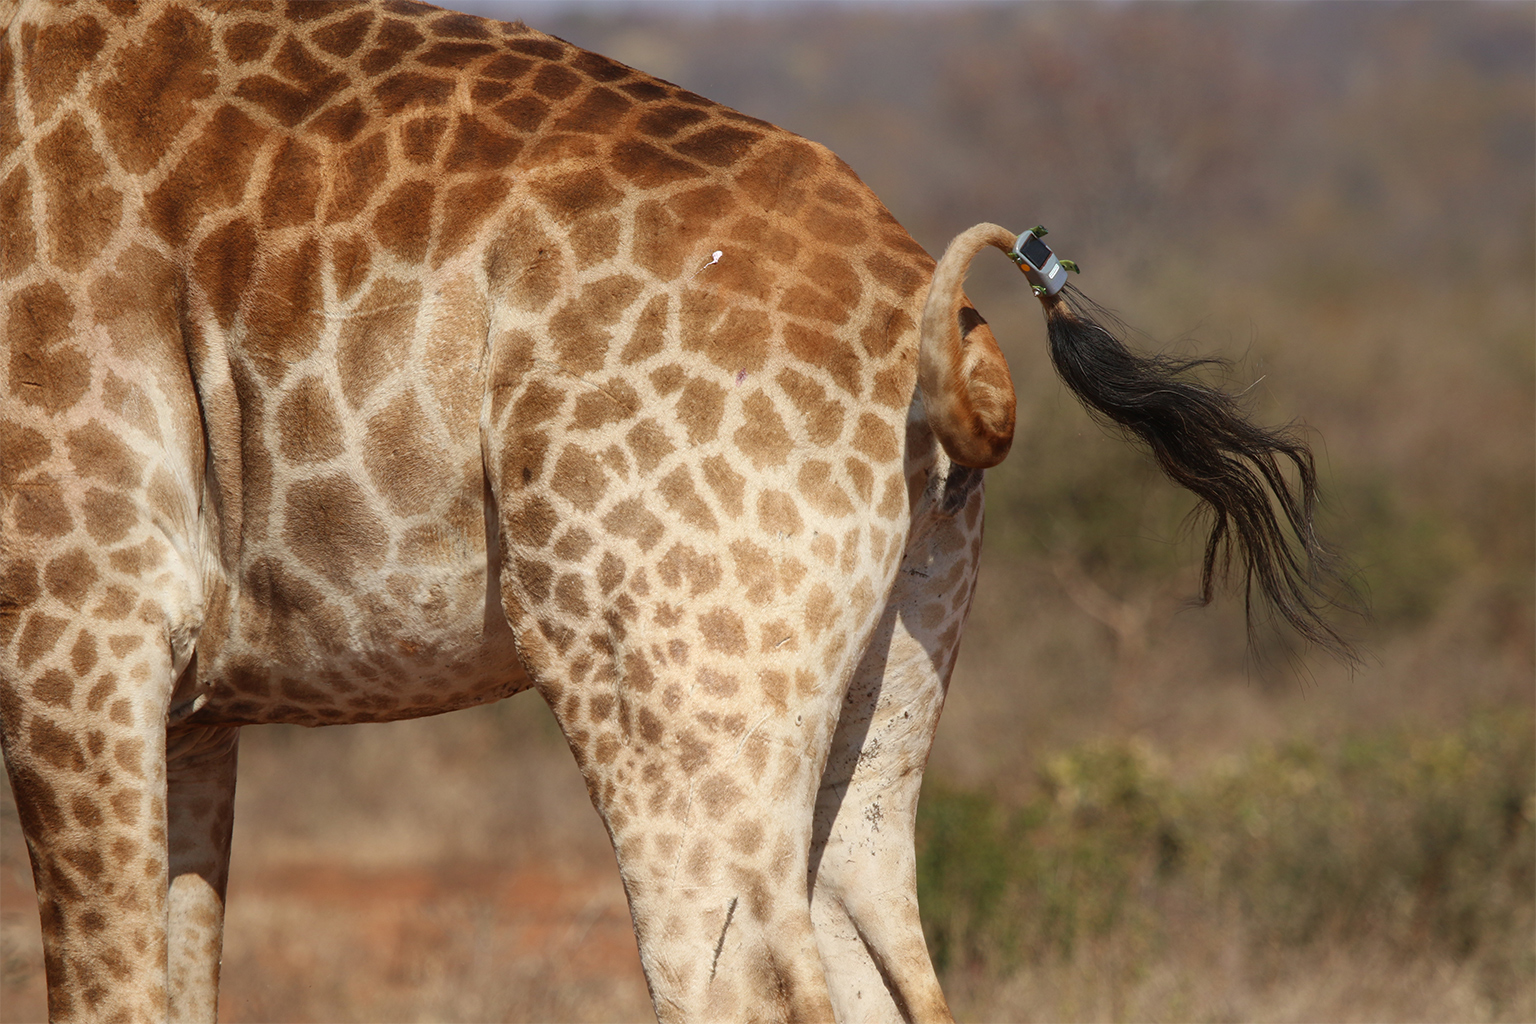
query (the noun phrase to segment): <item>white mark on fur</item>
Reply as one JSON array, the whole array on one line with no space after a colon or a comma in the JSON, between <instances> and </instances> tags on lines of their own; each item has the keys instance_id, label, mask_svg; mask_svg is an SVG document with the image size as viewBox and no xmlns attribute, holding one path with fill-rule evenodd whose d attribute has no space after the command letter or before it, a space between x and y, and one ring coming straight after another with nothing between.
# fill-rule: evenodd
<instances>
[{"instance_id":1,"label":"white mark on fur","mask_svg":"<svg viewBox=\"0 0 1536 1024\"><path fill-rule=\"evenodd\" d=\"M712 253L712 259L702 266L692 274L688 280L691 280L704 270L718 263L723 255L723 251L717 250Z\"/></svg>"}]
</instances>

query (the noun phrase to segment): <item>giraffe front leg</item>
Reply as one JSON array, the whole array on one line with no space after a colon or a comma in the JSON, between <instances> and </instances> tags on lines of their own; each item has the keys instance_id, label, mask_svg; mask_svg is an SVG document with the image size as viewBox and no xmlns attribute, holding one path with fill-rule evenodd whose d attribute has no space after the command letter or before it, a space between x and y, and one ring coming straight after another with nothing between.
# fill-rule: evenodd
<instances>
[{"instance_id":1,"label":"giraffe front leg","mask_svg":"<svg viewBox=\"0 0 1536 1024\"><path fill-rule=\"evenodd\" d=\"M171 665L163 621L157 629L133 618L105 623L81 617L70 619L35 610L25 615L4 670L0 718L6 764L31 860L39 907L51 1020L159 1021L167 1016L166 939L166 829L165 720Z\"/></svg>"},{"instance_id":2,"label":"giraffe front leg","mask_svg":"<svg viewBox=\"0 0 1536 1024\"><path fill-rule=\"evenodd\" d=\"M217 1020L219 973L233 816L239 728L195 727L172 730L167 737L168 829L168 967L170 1020L177 1022Z\"/></svg>"}]
</instances>

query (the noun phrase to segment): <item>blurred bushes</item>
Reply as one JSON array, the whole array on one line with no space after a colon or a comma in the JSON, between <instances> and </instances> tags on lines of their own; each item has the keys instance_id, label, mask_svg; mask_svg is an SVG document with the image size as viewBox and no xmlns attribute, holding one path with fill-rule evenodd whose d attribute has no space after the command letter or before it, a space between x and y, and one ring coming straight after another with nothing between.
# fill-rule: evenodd
<instances>
[{"instance_id":1,"label":"blurred bushes","mask_svg":"<svg viewBox=\"0 0 1536 1024\"><path fill-rule=\"evenodd\" d=\"M1189 563L1193 546L1183 551L1174 541L1195 502L1189 494L1167 483L1146 453L1090 423L1085 427L1073 408L1071 417L1044 417L1015 434L1016 459L987 474L987 539L990 550L1011 558L1051 557L1070 551L1086 570L1119 581L1164 580Z\"/></svg>"},{"instance_id":2,"label":"blurred bushes","mask_svg":"<svg viewBox=\"0 0 1536 1024\"><path fill-rule=\"evenodd\" d=\"M1452 584L1481 560L1491 561L1495 552L1479 550L1461 524L1432 508L1412 507L1403 493L1386 476L1352 477L1336 482L1329 501L1332 507L1348 513L1331 515L1326 535L1359 567L1376 623L1387 628L1417 625L1432 617Z\"/></svg>"},{"instance_id":3,"label":"blurred bushes","mask_svg":"<svg viewBox=\"0 0 1536 1024\"><path fill-rule=\"evenodd\" d=\"M1437 735L1402 733L1349 737L1326 746L1295 742L1222 761L1193 778L1176 778L1154 748L1136 740L1090 743L1048 759L1040 770L1035 795L1021 806L1005 807L984 794L928 786L918 812L919 889L930 949L941 972L1006 973L1029 959L1072 956L1075 946L1113 936L1151 961L1168 945L1188 941L1188 930L1230 922L1255 949L1304 947L1319 942L1375 943L1408 957L1435 955L1473 963L1485 996L1495 1005L1510 998L1536 971L1536 953L1531 943L1536 842L1531 766L1536 755L1532 718L1524 711L1476 718L1461 731Z\"/></svg>"}]
</instances>

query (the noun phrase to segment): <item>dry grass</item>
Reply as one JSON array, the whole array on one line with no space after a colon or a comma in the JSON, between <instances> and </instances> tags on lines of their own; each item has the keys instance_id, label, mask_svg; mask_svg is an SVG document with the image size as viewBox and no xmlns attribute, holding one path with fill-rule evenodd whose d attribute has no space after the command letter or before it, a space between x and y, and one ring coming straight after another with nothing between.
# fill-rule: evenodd
<instances>
[{"instance_id":1,"label":"dry grass","mask_svg":"<svg viewBox=\"0 0 1536 1024\"><path fill-rule=\"evenodd\" d=\"M990 1021L1174 1021L1375 1022L1523 1020L1528 1017L1495 1014L1479 991L1474 973L1446 958L1405 959L1395 952L1360 942L1256 955L1235 937L1241 926L1216 918L1150 964L1116 937L1089 945L1068 958L1025 967L999 978L982 971L974 980L961 975L946 979L952 1006L958 1019Z\"/></svg>"}]
</instances>

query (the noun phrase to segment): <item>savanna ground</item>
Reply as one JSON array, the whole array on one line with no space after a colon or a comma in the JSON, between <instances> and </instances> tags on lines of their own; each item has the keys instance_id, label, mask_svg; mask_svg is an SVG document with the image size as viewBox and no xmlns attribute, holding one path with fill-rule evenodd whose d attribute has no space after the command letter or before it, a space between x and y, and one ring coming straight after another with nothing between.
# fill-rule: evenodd
<instances>
[{"instance_id":1,"label":"savanna ground","mask_svg":"<svg viewBox=\"0 0 1536 1024\"><path fill-rule=\"evenodd\" d=\"M921 892L930 943L958 1017L988 1020L1536 1020L1533 680L1536 675L1536 287L1536 8L1529 4L864 6L576 8L534 4L494 8L829 144L857 169L930 252L975 220L1051 227L1058 250L1084 264L1083 289L1148 332L1140 344L1233 359L1226 376L1265 422L1299 421L1317 445L1327 494L1326 531L1354 560L1372 618L1339 617L1366 653L1355 672L1264 630L1246 638L1239 594L1193 609L1198 549L1186 499L1072 404L1050 370L1035 306L1007 261L979 261L968 291L1004 343L1021 398L1014 455L989 477L986 565L927 779L920 823ZM256 728L244 735L220 1015L227 1021L640 1020L650 1012L611 852L562 740L535 695L415 723L320 730ZM0 1021L40 1020L45 1006L27 861L8 792L0 811Z\"/></svg>"}]
</instances>

